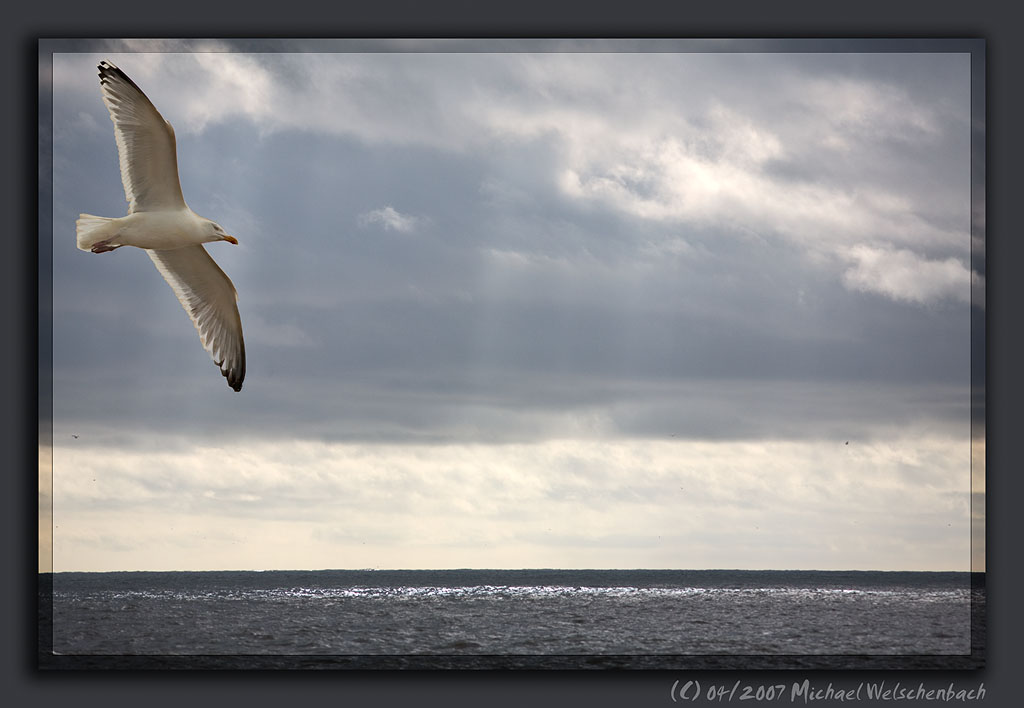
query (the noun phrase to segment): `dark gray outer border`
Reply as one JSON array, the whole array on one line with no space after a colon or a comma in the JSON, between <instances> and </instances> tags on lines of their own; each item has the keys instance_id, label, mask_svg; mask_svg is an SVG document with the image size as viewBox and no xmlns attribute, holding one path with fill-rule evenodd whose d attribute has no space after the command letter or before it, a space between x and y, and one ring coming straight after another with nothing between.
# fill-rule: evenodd
<instances>
[{"instance_id":1,"label":"dark gray outer border","mask_svg":"<svg viewBox=\"0 0 1024 708\"><path fill-rule=\"evenodd\" d=\"M1010 273L1021 254L1008 211L1019 182L1010 171L1021 141L1009 116L1020 115L1020 97L1014 77L1021 62L1016 14L955 1L899 3L865 0L854 6L736 2L704 6L633 1L626 6L601 0L587 3L521 2L497 8L463 3L378 2L323 10L326 3L299 1L277 6L248 4L238 15L232 8L185 0L170 6L151 6L143 17L133 2L76 5L63 1L8 10L5 23L9 91L3 112L8 144L4 189L10 243L2 285L14 336L3 352L9 384L5 410L4 449L14 452L6 473L17 489L3 497L9 506L4 516L12 564L3 584L6 605L18 619L7 623L4 646L5 685L20 705L79 703L172 705L244 702L259 705L312 700L369 705L435 704L460 705L661 705L668 701L671 682L680 677L765 684L802 677L839 686L884 679L941 686L951 681L968 688L984 681L989 704L1009 705L1017 689L1014 685L1016 631L1020 629L1019 608L1012 604L1017 570L1010 553L1020 520L1012 505L1021 485L1010 456L1018 427L1010 412L1020 385L1015 369L1018 331L1012 307L1020 285ZM988 388L988 586L991 605L986 668L967 672L901 672L897 675L859 672L718 673L669 671L618 673L372 673L356 672L165 675L105 672L96 674L36 671L35 548L38 401L34 375L39 355L35 314L39 310L36 251L23 245L37 231L35 114L37 39L87 36L352 37L806 37L969 38L986 40L988 115L986 184L988 245L986 259L988 325L985 370L993 385Z\"/></svg>"}]
</instances>

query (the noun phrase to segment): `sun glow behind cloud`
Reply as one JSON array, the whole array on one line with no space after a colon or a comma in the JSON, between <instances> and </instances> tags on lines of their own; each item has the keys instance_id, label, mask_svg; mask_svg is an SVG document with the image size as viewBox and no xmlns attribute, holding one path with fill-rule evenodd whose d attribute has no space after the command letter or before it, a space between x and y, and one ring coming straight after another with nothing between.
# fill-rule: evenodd
<instances>
[{"instance_id":1,"label":"sun glow behind cloud","mask_svg":"<svg viewBox=\"0 0 1024 708\"><path fill-rule=\"evenodd\" d=\"M196 446L179 450L111 452L108 448L63 443L55 448L55 568L62 571L114 566L154 570L188 568L375 567L595 567L905 568L903 543L917 549L915 569L950 569L950 556L963 559L955 569L967 570L970 498L963 481L971 450L947 439L910 432L893 440L841 442L558 439L526 444L403 445L304 441Z\"/></svg>"}]
</instances>

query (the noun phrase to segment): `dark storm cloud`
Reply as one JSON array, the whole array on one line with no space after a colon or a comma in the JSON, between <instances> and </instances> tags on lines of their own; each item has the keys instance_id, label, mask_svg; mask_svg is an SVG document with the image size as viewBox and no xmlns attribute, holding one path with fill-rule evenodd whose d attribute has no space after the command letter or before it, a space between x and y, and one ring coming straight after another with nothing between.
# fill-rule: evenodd
<instances>
[{"instance_id":1,"label":"dark storm cloud","mask_svg":"<svg viewBox=\"0 0 1024 708\"><path fill-rule=\"evenodd\" d=\"M914 245L920 258L956 256L956 245L927 242L918 233L966 231L967 217L948 206L962 185L962 107L946 101L944 59L791 55L773 58L771 72L757 56L645 57L598 57L574 64L571 57L480 58L494 73L481 73L449 56L425 85L401 57L352 57L345 73L311 72L302 57L262 55L253 60L277 92L329 103L341 91L355 125L328 132L327 112L275 126L273 115L211 117L198 132L176 105L161 106L178 130L181 180L190 207L222 223L242 244L209 248L238 287L251 370L239 398L224 388L169 289L141 253L85 254L74 249L73 222L79 211L115 216L124 212L111 128L86 61L81 79L59 84L54 103L55 373L59 419L133 426L138 420L192 433L227 431L256 436L410 439L515 439L560 434L597 419L609 434L721 437L837 435L840 427L907 422L916 401L942 421L961 414L935 398L967 381L968 305L948 300L916 306L844 287L836 253L807 246L840 242L826 219L793 237L786 220L755 219L774 212L755 204L742 223L691 218L665 197L665 174L621 171L632 153L605 152L545 118L524 134L520 118L571 109L607 121L594 137L609 137L618 123L638 131L626 105L608 92L638 66L657 79L638 80L635 97L661 97L665 114L694 103L692 125L714 132L714 117L753 116L786 147L753 173L778 189L900 191L924 226L907 234L864 234ZM824 140L832 130L851 142L881 129L881 139L823 153L800 139L785 117L814 111ZM578 198L558 181L574 159L581 174L605 179L622 201ZM895 101L890 108L866 105L861 112L830 113L828 101L850 95ZM734 149L724 134L691 152L715 165ZM465 129L489 111L509 109L508 135L496 127ZM921 105L935 109L921 115L919 133L905 133L896 111ZM410 220L406 230L389 229L364 215L389 210ZM670 217L652 219L628 207L659 198ZM471 111L455 101L465 84L487 97ZM802 82L812 98L794 110Z\"/></svg>"}]
</instances>

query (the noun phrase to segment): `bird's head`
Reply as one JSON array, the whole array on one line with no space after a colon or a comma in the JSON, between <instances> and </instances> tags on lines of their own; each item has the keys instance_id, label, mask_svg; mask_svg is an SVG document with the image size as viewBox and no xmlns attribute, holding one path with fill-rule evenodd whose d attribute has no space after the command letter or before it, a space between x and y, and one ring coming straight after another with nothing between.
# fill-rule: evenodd
<instances>
[{"instance_id":1,"label":"bird's head","mask_svg":"<svg viewBox=\"0 0 1024 708\"><path fill-rule=\"evenodd\" d=\"M208 225L212 235L211 241L226 241L235 245L238 245L238 240L234 237L226 233L220 225L209 220Z\"/></svg>"}]
</instances>

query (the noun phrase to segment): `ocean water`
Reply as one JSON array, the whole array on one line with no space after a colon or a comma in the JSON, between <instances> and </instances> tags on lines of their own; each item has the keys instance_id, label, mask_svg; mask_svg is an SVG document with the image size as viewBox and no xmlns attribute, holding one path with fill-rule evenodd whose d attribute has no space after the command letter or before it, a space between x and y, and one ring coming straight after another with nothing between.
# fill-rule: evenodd
<instances>
[{"instance_id":1,"label":"ocean water","mask_svg":"<svg viewBox=\"0 0 1024 708\"><path fill-rule=\"evenodd\" d=\"M413 666L500 666L495 657L535 659L523 665L666 666L679 659L705 657L705 665L722 665L722 657L792 657L792 665L808 666L806 658L829 657L828 666L853 665L836 657L915 658L914 666L952 667L979 647L984 590L970 573L632 570L532 570L334 571L65 573L42 576L47 591L52 580L52 605L42 613L42 622L52 625L52 651L59 657L359 657L358 667L394 666L394 656ZM489 662L472 662L471 657L491 657ZM555 665L542 659L560 657Z\"/></svg>"}]
</instances>

